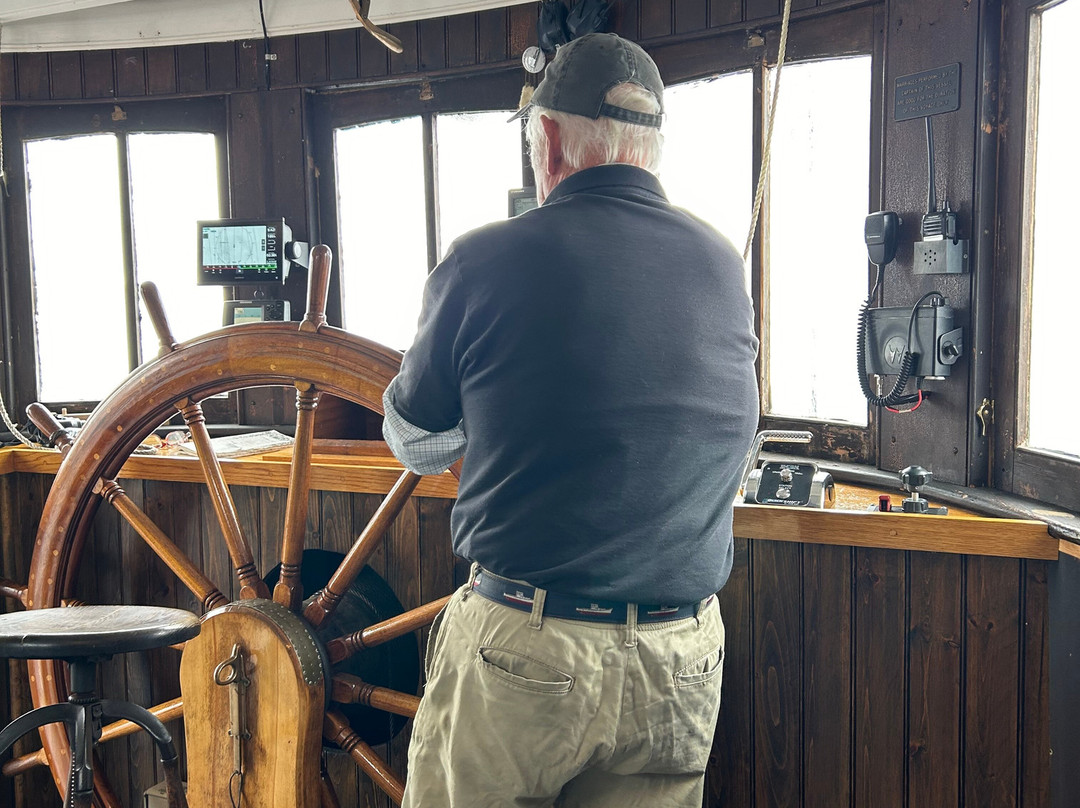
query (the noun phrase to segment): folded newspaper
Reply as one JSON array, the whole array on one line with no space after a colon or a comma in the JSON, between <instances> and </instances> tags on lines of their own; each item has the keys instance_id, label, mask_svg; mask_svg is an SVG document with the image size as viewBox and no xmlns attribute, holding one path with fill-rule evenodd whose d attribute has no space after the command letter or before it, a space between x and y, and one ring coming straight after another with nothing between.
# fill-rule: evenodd
<instances>
[{"instance_id":1,"label":"folded newspaper","mask_svg":"<svg viewBox=\"0 0 1080 808\"><path fill-rule=\"evenodd\" d=\"M210 441L215 453L218 458L234 458L275 451L292 445L295 440L291 437L275 430L268 430L259 432L225 436L214 438ZM197 455L196 444L190 440L179 445L180 451L185 454Z\"/></svg>"}]
</instances>

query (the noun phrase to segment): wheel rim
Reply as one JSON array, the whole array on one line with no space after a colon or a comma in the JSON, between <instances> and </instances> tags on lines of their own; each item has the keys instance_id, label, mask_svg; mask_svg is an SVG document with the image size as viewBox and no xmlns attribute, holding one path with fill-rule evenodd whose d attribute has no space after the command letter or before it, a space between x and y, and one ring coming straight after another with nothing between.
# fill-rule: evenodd
<instances>
[{"instance_id":1,"label":"wheel rim","mask_svg":"<svg viewBox=\"0 0 1080 808\"><path fill-rule=\"evenodd\" d=\"M77 569L102 493L130 455L146 436L179 410L186 416L191 405L215 394L252 387L293 386L298 390L298 425L306 391L332 395L382 414L381 394L400 366L400 354L370 341L325 325L307 329L288 323L266 323L229 327L175 346L167 354L133 372L116 391L97 408L66 455L44 507L35 545L27 591L27 608L58 606L73 590ZM34 661L29 664L32 697L36 707L64 700L62 663L51 661ZM68 763L67 739L63 728L53 724L42 732L43 743L57 783L65 782ZM371 750L355 746L347 721L332 710L327 714L327 735L352 748L347 750L360 765ZM439 603L419 607L424 619L410 630L431 621ZM400 783L386 783L371 775L393 798L399 798ZM334 652L339 656L363 645L338 642ZM98 798L106 805L116 804L103 785ZM204 611L221 601L205 600ZM296 602L292 611L304 612ZM310 465L310 447L304 462Z\"/></svg>"}]
</instances>

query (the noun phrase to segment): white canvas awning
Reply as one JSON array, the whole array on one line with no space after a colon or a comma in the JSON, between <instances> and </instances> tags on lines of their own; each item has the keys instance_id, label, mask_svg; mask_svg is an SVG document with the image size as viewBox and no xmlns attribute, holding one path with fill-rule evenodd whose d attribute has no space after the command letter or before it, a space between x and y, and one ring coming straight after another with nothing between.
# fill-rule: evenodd
<instances>
[{"instance_id":1,"label":"white canvas awning","mask_svg":"<svg viewBox=\"0 0 1080 808\"><path fill-rule=\"evenodd\" d=\"M0 0L0 49L6 52L102 49L166 45L262 38L263 32L258 0ZM267 32L272 36L359 27L349 0L262 0ZM523 3L536 0L371 0L370 20L379 26L406 21L458 14Z\"/></svg>"}]
</instances>

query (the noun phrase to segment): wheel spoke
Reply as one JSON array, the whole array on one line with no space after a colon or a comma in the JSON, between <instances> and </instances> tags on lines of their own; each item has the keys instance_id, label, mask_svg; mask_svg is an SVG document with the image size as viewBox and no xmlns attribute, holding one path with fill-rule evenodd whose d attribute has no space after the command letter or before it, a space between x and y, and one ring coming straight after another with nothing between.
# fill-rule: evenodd
<instances>
[{"instance_id":1,"label":"wheel spoke","mask_svg":"<svg viewBox=\"0 0 1080 808\"><path fill-rule=\"evenodd\" d=\"M343 673L332 676L331 700L344 704L360 704L410 718L414 717L420 705L420 697L382 687L372 685L355 676Z\"/></svg>"},{"instance_id":2,"label":"wheel spoke","mask_svg":"<svg viewBox=\"0 0 1080 808\"><path fill-rule=\"evenodd\" d=\"M20 584L5 578L0 578L0 596L13 599L23 603L27 590L26 584Z\"/></svg>"},{"instance_id":3,"label":"wheel spoke","mask_svg":"<svg viewBox=\"0 0 1080 808\"><path fill-rule=\"evenodd\" d=\"M121 515L180 580L199 599L205 612L227 603L227 599L195 565L127 495L115 480L101 482L101 495L116 508Z\"/></svg>"},{"instance_id":4,"label":"wheel spoke","mask_svg":"<svg viewBox=\"0 0 1080 808\"><path fill-rule=\"evenodd\" d=\"M251 548L242 530L236 508L206 427L203 411L199 403L186 399L177 405L191 434L206 481L212 503L240 585L240 598L269 598L269 589L256 570Z\"/></svg>"},{"instance_id":5,"label":"wheel spoke","mask_svg":"<svg viewBox=\"0 0 1080 808\"><path fill-rule=\"evenodd\" d=\"M332 664L336 664L347 659L363 649L371 648L402 636L431 623L452 596L447 596L384 621L374 624L354 633L333 639L327 643L326 649Z\"/></svg>"},{"instance_id":6,"label":"wheel spoke","mask_svg":"<svg viewBox=\"0 0 1080 808\"><path fill-rule=\"evenodd\" d=\"M27 771L35 767L47 765L48 760L44 747L32 753L13 758L3 764L0 773L6 776L13 776ZM122 720L104 726L98 743L103 743L133 734L143 729L130 721ZM181 698L176 698L153 707L149 711L163 722L174 720L183 716L183 703Z\"/></svg>"},{"instance_id":7,"label":"wheel spoke","mask_svg":"<svg viewBox=\"0 0 1080 808\"><path fill-rule=\"evenodd\" d=\"M400 805L404 792L404 784L389 768L385 762L352 729L343 715L335 711L327 711L324 723L324 736L349 754L365 773L396 803Z\"/></svg>"},{"instance_id":8,"label":"wheel spoke","mask_svg":"<svg viewBox=\"0 0 1080 808\"><path fill-rule=\"evenodd\" d=\"M284 534L281 556L280 577L274 591L274 600L294 611L299 609L302 596L300 573L309 500L311 459L314 433L315 413L320 393L310 384L297 383L296 407L297 411L296 431L290 470L289 492L287 498Z\"/></svg>"},{"instance_id":9,"label":"wheel spoke","mask_svg":"<svg viewBox=\"0 0 1080 808\"><path fill-rule=\"evenodd\" d=\"M304 617L318 630L334 612L342 598L375 550L383 534L397 517L420 480L420 476L410 471L405 471L395 484L327 584L310 602L304 612Z\"/></svg>"}]
</instances>

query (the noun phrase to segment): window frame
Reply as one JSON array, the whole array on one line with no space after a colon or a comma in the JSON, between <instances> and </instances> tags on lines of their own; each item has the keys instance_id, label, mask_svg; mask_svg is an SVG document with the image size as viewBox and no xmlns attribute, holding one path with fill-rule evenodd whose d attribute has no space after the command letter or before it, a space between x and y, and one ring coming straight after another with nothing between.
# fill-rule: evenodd
<instances>
[{"instance_id":1,"label":"window frame","mask_svg":"<svg viewBox=\"0 0 1080 808\"><path fill-rule=\"evenodd\" d=\"M827 16L791 21L784 64L865 55L871 56L870 149L868 212L884 208L882 141L886 111L884 105L884 29L879 8L867 6ZM761 341L757 365L762 410L759 414L759 430L809 430L814 437L808 445L786 444L785 453L875 466L878 458L879 413L868 407L868 425L862 426L809 418L778 416L766 412L768 377L767 358L769 279L763 268L768 266L768 240L761 235L768 230L767 205L763 202L751 252L751 286L755 315L755 329ZM668 86L741 70L753 71L753 158L752 187L747 191L752 200L762 159L766 116L766 65L776 65L780 28L779 23L750 32L736 31L714 36L707 43L712 60L707 71L702 71L700 53L680 42L650 50ZM866 290L868 294L873 280L873 266L866 262ZM728 234L739 248L744 242L746 233ZM754 47L751 42L764 35L765 47ZM778 104L784 104L783 86Z\"/></svg>"},{"instance_id":2,"label":"window frame","mask_svg":"<svg viewBox=\"0 0 1080 808\"><path fill-rule=\"evenodd\" d=\"M1034 193L1030 156L1034 147L1037 109L1035 90L1028 85L1039 71L1038 13L1065 0L1022 0L1018 8L1003 16L1000 66L1002 78L998 120L1010 122L998 128L998 176L997 219L999 230L994 262L993 319L996 336L992 367L991 397L993 409L991 485L1000 490L1074 511L1077 507L1076 491L1080 489L1080 461L1066 455L1020 445L1027 428L1020 421L1025 415L1026 378L1026 330L1030 313L1031 244L1031 211Z\"/></svg>"},{"instance_id":3,"label":"window frame","mask_svg":"<svg viewBox=\"0 0 1080 808\"><path fill-rule=\"evenodd\" d=\"M423 149L428 273L438 262L440 253L438 239L438 208L436 174L436 115L517 108L521 92L521 73L520 68L464 77L454 77L438 81L410 81L349 89L315 92L310 101L312 147L316 170L319 228L322 240L337 255L341 254L337 204L337 170L334 152L334 134L336 129L387 120L416 116L421 117ZM343 322L341 273L334 273L331 277L327 308L327 319L338 326ZM532 185L531 171L523 148L522 165L522 186Z\"/></svg>"},{"instance_id":4,"label":"window frame","mask_svg":"<svg viewBox=\"0 0 1080 808\"><path fill-rule=\"evenodd\" d=\"M31 362L9 362L7 379L14 416L38 398L35 310L24 143L33 140L96 134L115 134L121 137L120 158L127 157L126 135L141 133L197 132L214 134L218 159L218 192L221 210L228 210L227 114L224 99L214 97L117 104L30 105L3 110L6 167L10 192L6 213L7 261L3 268L5 297L10 296L10 319L7 323L5 354L12 357L34 357ZM121 186L127 190L121 197L127 351L129 370L151 357L140 357L134 258L133 218L130 203L130 181L126 159L119 159ZM91 400L41 402L54 409L88 413L99 402Z\"/></svg>"}]
</instances>

